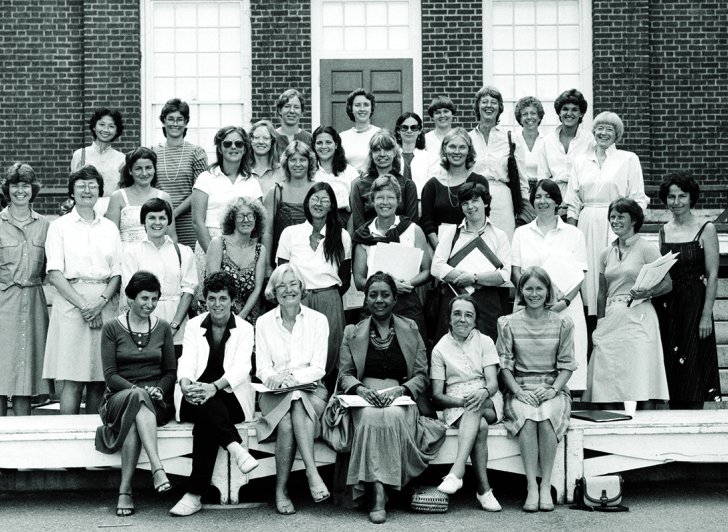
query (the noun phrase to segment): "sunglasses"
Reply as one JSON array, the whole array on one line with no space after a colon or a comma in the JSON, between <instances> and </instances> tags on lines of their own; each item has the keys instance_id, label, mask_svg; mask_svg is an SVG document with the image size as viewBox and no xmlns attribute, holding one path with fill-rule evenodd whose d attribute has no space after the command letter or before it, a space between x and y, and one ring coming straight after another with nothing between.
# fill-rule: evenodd
<instances>
[{"instance_id":1,"label":"sunglasses","mask_svg":"<svg viewBox=\"0 0 728 532\"><path fill-rule=\"evenodd\" d=\"M399 128L402 131L409 131L416 132L421 130L419 129L421 129L419 125L410 125L412 126L406 125L400 125Z\"/></svg>"},{"instance_id":2,"label":"sunglasses","mask_svg":"<svg viewBox=\"0 0 728 532\"><path fill-rule=\"evenodd\" d=\"M234 141L227 141L227 140L222 142L222 146L225 148L231 148L234 144L236 148L243 148L245 145L244 141L240 140Z\"/></svg>"}]
</instances>

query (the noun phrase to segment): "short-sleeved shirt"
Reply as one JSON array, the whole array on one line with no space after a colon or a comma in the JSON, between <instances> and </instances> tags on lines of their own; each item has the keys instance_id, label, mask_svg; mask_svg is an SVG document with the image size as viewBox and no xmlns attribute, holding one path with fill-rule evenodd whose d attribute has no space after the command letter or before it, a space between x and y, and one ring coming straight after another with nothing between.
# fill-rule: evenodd
<instances>
[{"instance_id":1,"label":"short-sleeved shirt","mask_svg":"<svg viewBox=\"0 0 728 532\"><path fill-rule=\"evenodd\" d=\"M464 342L459 342L448 332L435 346L432 353L430 375L431 379L443 380L450 385L475 379L483 376L483 369L488 366L499 366L500 362L495 345L491 338L474 329Z\"/></svg>"},{"instance_id":2,"label":"short-sleeved shirt","mask_svg":"<svg viewBox=\"0 0 728 532\"><path fill-rule=\"evenodd\" d=\"M359 172L351 165L347 165L345 170L336 175L325 170L320 166L312 179L316 182L326 182L332 187L337 201L337 205L339 209L343 209L350 210L349 202L352 182L359 176Z\"/></svg>"},{"instance_id":3,"label":"short-sleeved shirt","mask_svg":"<svg viewBox=\"0 0 728 532\"><path fill-rule=\"evenodd\" d=\"M602 252L600 263L600 273L604 275L607 282L607 297L613 297L619 295L628 295L633 286L642 267L656 260L661 256L658 247L653 243L647 241L637 234L626 240L626 249L620 258L617 239Z\"/></svg>"},{"instance_id":4,"label":"short-sleeved shirt","mask_svg":"<svg viewBox=\"0 0 728 532\"><path fill-rule=\"evenodd\" d=\"M584 271L588 270L586 252L586 246L583 232L576 227L567 224L557 217L557 227L544 234L539 227L536 220L516 229L511 245L512 266L525 268L532 266L540 266L551 255L557 255L565 257L572 261L578 268Z\"/></svg>"},{"instance_id":5,"label":"short-sleeved shirt","mask_svg":"<svg viewBox=\"0 0 728 532\"><path fill-rule=\"evenodd\" d=\"M45 257L45 242L49 224L48 219L31 210L31 220L27 223L20 223L14 220L7 207L0 214L0 290L5 290L11 286L16 285L22 287L42 285L41 275Z\"/></svg>"},{"instance_id":6,"label":"short-sleeved shirt","mask_svg":"<svg viewBox=\"0 0 728 532\"><path fill-rule=\"evenodd\" d=\"M220 228L222 224L221 220L225 207L232 201L238 198L247 197L262 199L262 191L258 180L250 176L238 175L234 183L225 175L220 167L216 166L207 171L200 174L193 188L204 192L208 197L206 219L205 223L207 227Z\"/></svg>"}]
</instances>

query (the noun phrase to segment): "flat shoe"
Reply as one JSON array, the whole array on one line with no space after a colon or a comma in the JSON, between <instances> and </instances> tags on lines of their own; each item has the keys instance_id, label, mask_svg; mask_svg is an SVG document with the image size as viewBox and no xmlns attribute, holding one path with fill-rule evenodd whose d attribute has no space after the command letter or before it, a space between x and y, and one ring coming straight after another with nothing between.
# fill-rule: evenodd
<instances>
[{"instance_id":1,"label":"flat shoe","mask_svg":"<svg viewBox=\"0 0 728 532\"><path fill-rule=\"evenodd\" d=\"M296 513L295 507L293 505L290 499L282 499L280 500L276 500L276 509L279 514L284 515L291 515Z\"/></svg>"},{"instance_id":2,"label":"flat shoe","mask_svg":"<svg viewBox=\"0 0 728 532\"><path fill-rule=\"evenodd\" d=\"M247 474L249 473L259 466L258 461L246 452L245 454L239 457L235 457L237 466L243 474Z\"/></svg>"},{"instance_id":3,"label":"flat shoe","mask_svg":"<svg viewBox=\"0 0 728 532\"><path fill-rule=\"evenodd\" d=\"M169 512L171 515L183 517L192 515L200 511L202 508L201 500L188 493L187 492Z\"/></svg>"},{"instance_id":4,"label":"flat shoe","mask_svg":"<svg viewBox=\"0 0 728 532\"><path fill-rule=\"evenodd\" d=\"M386 510L376 510L369 512L369 518L372 523L377 524L381 524L386 522Z\"/></svg>"},{"instance_id":5,"label":"flat shoe","mask_svg":"<svg viewBox=\"0 0 728 532\"><path fill-rule=\"evenodd\" d=\"M551 502L539 502L539 511L546 512L550 512L554 510L554 504Z\"/></svg>"},{"instance_id":6,"label":"flat shoe","mask_svg":"<svg viewBox=\"0 0 728 532\"><path fill-rule=\"evenodd\" d=\"M492 488L481 495L476 492L476 497L482 508L484 510L492 512L498 512L503 509L494 496Z\"/></svg>"},{"instance_id":7,"label":"flat shoe","mask_svg":"<svg viewBox=\"0 0 728 532\"><path fill-rule=\"evenodd\" d=\"M153 471L154 488L157 493L162 493L166 492L170 490L172 486L166 475L166 473L163 468L159 468ZM159 473L160 480L161 481L157 482L157 477Z\"/></svg>"},{"instance_id":8,"label":"flat shoe","mask_svg":"<svg viewBox=\"0 0 728 532\"><path fill-rule=\"evenodd\" d=\"M119 493L119 502L117 502L116 515L120 517L124 517L133 515L135 511L134 505L131 493L123 492L125 493ZM132 504L126 506L122 506L120 501L122 496L127 496Z\"/></svg>"},{"instance_id":9,"label":"flat shoe","mask_svg":"<svg viewBox=\"0 0 728 532\"><path fill-rule=\"evenodd\" d=\"M463 482L462 478L458 478L454 474L450 473L444 477L442 483L436 489L441 492L446 494L451 495L455 493L463 486Z\"/></svg>"},{"instance_id":10,"label":"flat shoe","mask_svg":"<svg viewBox=\"0 0 728 532\"><path fill-rule=\"evenodd\" d=\"M522 508L524 512L533 513L538 511L539 509L539 504L537 503L528 503L528 502L523 505L523 508Z\"/></svg>"},{"instance_id":11,"label":"flat shoe","mask_svg":"<svg viewBox=\"0 0 728 532\"><path fill-rule=\"evenodd\" d=\"M327 487L323 483L318 485L312 486L309 487L314 502L318 503L324 501L330 497L330 493Z\"/></svg>"}]
</instances>

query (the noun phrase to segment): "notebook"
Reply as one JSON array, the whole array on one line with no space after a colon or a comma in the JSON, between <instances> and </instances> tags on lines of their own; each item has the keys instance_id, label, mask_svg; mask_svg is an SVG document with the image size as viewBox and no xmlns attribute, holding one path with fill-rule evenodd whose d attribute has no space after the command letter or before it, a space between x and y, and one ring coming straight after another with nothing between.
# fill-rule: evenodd
<instances>
[{"instance_id":1,"label":"notebook","mask_svg":"<svg viewBox=\"0 0 728 532\"><path fill-rule=\"evenodd\" d=\"M599 423L607 422L631 420L632 416L617 412L597 410L578 410L573 412L572 410L571 417Z\"/></svg>"}]
</instances>

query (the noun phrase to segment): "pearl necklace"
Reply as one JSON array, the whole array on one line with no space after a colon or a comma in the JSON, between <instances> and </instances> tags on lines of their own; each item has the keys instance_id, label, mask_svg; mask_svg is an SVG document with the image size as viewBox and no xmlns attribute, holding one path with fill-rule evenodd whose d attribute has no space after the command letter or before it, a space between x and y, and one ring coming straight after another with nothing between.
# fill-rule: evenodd
<instances>
[{"instance_id":1,"label":"pearl necklace","mask_svg":"<svg viewBox=\"0 0 728 532\"><path fill-rule=\"evenodd\" d=\"M178 177L181 166L183 160L186 147L186 145L183 141L182 150L178 163L178 166L174 178L171 178L167 169L167 165L168 151L171 148L168 142L165 147L164 158L164 164L165 176L167 180L171 182L175 182Z\"/></svg>"},{"instance_id":2,"label":"pearl necklace","mask_svg":"<svg viewBox=\"0 0 728 532\"><path fill-rule=\"evenodd\" d=\"M129 320L129 311L127 311L126 316L126 323L128 330L130 336L132 340L138 347L138 351L142 351L149 343L151 338L151 318L149 317L147 318L148 324L148 333L135 332L132 331ZM144 340L144 336L146 336L146 341Z\"/></svg>"}]
</instances>

